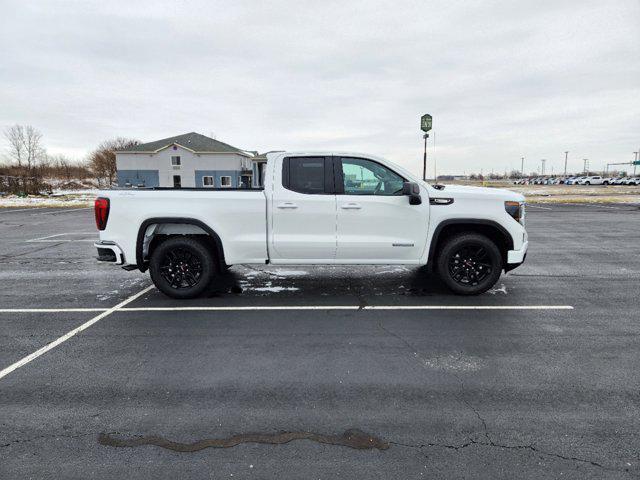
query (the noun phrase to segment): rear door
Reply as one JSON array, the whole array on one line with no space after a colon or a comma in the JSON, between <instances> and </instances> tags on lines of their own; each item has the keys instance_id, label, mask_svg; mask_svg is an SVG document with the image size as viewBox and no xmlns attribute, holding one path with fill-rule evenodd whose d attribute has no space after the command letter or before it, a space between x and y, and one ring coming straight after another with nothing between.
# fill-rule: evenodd
<instances>
[{"instance_id":1,"label":"rear door","mask_svg":"<svg viewBox=\"0 0 640 480\"><path fill-rule=\"evenodd\" d=\"M331 263L335 260L336 246L336 198L334 192L334 177L331 157L317 156L301 156L299 157L286 157L282 160L281 181L276 180L280 175L274 176L274 185L271 209L272 214L271 245L272 249L270 256L274 263L298 263L302 262L317 263Z\"/></svg>"},{"instance_id":2,"label":"rear door","mask_svg":"<svg viewBox=\"0 0 640 480\"><path fill-rule=\"evenodd\" d=\"M402 195L403 177L382 164L370 159L347 157L337 157L335 163L336 179L337 229L337 243L336 262L341 263L417 263L422 253L426 243L429 219L429 200L423 192L422 205L410 205L408 196Z\"/></svg>"}]
</instances>

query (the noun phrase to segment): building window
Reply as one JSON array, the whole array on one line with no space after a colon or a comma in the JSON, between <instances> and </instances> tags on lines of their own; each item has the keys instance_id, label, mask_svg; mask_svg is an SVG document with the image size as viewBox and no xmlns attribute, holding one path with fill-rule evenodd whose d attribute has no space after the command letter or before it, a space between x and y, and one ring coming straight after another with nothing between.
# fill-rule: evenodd
<instances>
[{"instance_id":1,"label":"building window","mask_svg":"<svg viewBox=\"0 0 640 480\"><path fill-rule=\"evenodd\" d=\"M226 188L232 187L231 176L222 176L221 175L220 180L221 187Z\"/></svg>"},{"instance_id":2,"label":"building window","mask_svg":"<svg viewBox=\"0 0 640 480\"><path fill-rule=\"evenodd\" d=\"M213 176L204 176L203 175L202 180L203 187L213 187L214 185L214 183Z\"/></svg>"},{"instance_id":3,"label":"building window","mask_svg":"<svg viewBox=\"0 0 640 480\"><path fill-rule=\"evenodd\" d=\"M171 156L171 165L174 166L181 166L181 157L179 156Z\"/></svg>"}]
</instances>

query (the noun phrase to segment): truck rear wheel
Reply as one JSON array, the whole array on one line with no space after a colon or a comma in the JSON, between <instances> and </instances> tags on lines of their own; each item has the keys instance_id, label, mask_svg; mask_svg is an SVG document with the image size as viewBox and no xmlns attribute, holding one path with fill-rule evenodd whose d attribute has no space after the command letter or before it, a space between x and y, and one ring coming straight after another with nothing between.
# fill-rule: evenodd
<instances>
[{"instance_id":1,"label":"truck rear wheel","mask_svg":"<svg viewBox=\"0 0 640 480\"><path fill-rule=\"evenodd\" d=\"M502 266L502 257L496 244L484 235L472 233L463 233L447 239L437 258L437 270L440 277L450 290L457 294L464 295L475 295L483 293L495 285L501 274Z\"/></svg>"},{"instance_id":2,"label":"truck rear wheel","mask_svg":"<svg viewBox=\"0 0 640 480\"><path fill-rule=\"evenodd\" d=\"M194 298L200 295L208 286L215 275L216 269L212 253L202 242L190 237L179 236L174 238L170 238L161 243L152 253L149 264L150 275L155 286L165 294L173 298L181 299Z\"/></svg>"}]
</instances>

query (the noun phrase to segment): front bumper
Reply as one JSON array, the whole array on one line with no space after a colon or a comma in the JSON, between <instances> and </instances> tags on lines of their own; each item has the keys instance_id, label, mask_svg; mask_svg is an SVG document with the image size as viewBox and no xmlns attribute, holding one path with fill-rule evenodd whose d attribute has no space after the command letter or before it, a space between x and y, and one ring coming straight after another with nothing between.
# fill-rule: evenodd
<instances>
[{"instance_id":1,"label":"front bumper","mask_svg":"<svg viewBox=\"0 0 640 480\"><path fill-rule=\"evenodd\" d=\"M97 242L93 244L98 249L98 255L97 259L101 261L113 263L117 265L121 265L124 264L124 255L122 251L116 244L112 243L101 242Z\"/></svg>"},{"instance_id":2,"label":"front bumper","mask_svg":"<svg viewBox=\"0 0 640 480\"><path fill-rule=\"evenodd\" d=\"M511 250L507 252L507 263L504 268L505 272L512 270L519 266L525 261L527 253L528 247L528 241L525 241L521 249L517 250Z\"/></svg>"}]
</instances>

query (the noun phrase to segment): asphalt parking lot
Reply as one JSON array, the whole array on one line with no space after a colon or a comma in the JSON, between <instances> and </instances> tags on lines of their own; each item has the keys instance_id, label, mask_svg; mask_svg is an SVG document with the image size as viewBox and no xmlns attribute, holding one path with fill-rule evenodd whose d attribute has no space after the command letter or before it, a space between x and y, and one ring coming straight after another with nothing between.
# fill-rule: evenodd
<instances>
[{"instance_id":1,"label":"asphalt parking lot","mask_svg":"<svg viewBox=\"0 0 640 480\"><path fill-rule=\"evenodd\" d=\"M627 478L640 476L640 344L639 340L640 258L636 251L640 230L640 210L637 205L532 205L526 214L531 248L525 265L502 277L496 288L477 298L454 297L423 270L403 267L331 268L233 267L205 298L182 302L165 298L151 286L147 275L96 262L92 243L96 236L91 209L0 210L0 371L0 478L509 478Z\"/></svg>"}]
</instances>

